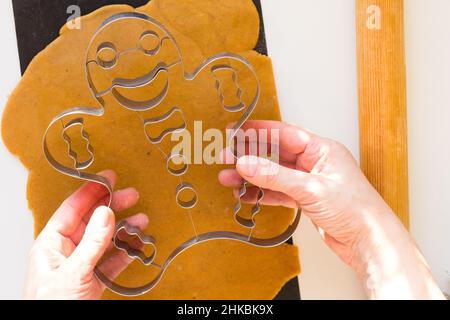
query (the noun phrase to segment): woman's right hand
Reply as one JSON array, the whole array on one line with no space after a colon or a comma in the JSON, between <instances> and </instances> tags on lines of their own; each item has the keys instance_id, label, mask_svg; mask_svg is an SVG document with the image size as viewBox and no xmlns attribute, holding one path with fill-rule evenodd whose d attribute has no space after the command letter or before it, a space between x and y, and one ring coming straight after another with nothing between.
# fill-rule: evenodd
<instances>
[{"instance_id":1,"label":"woman's right hand","mask_svg":"<svg viewBox=\"0 0 450 320\"><path fill-rule=\"evenodd\" d=\"M272 129L278 131L279 140L280 162L276 163L258 156L244 156L238 159L235 169L227 169L220 172L219 179L223 185L234 188L235 196L244 180L266 190L262 204L299 208L317 227L326 243L342 260L353 268L364 281L368 296L375 298L443 298L423 258L406 230L390 208L367 180L349 151L341 144L332 140L320 137L308 131L283 123L271 121L248 121L242 129L267 130L270 138ZM248 203L255 203L258 189L251 187L242 200Z\"/></svg>"}]
</instances>

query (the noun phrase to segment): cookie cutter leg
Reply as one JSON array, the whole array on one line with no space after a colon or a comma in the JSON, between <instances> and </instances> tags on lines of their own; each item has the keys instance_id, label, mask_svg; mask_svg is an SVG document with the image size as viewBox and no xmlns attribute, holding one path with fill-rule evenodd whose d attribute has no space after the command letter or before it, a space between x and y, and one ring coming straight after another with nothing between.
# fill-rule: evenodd
<instances>
[{"instance_id":1,"label":"cookie cutter leg","mask_svg":"<svg viewBox=\"0 0 450 320\"><path fill-rule=\"evenodd\" d=\"M231 240L253 245L257 247L274 247L284 243L289 240L297 228L300 221L301 213L298 209L293 221L287 229L281 234L276 237L265 239L250 237L238 233L222 231L212 232L201 234L183 243L171 253L163 265L159 267L160 271L158 275L151 282L139 287L128 287L120 285L109 279L103 272L96 267L95 271L96 276L112 291L120 295L131 297L139 296L147 293L156 287L161 280L164 274L175 258L185 251L192 247L205 242L217 240Z\"/></svg>"}]
</instances>

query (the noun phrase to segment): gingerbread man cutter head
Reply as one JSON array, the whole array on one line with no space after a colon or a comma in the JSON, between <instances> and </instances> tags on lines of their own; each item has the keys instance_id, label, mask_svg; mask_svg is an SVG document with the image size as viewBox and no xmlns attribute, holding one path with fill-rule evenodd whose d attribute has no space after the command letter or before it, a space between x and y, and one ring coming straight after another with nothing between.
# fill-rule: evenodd
<instances>
[{"instance_id":1,"label":"gingerbread man cutter head","mask_svg":"<svg viewBox=\"0 0 450 320\"><path fill-rule=\"evenodd\" d=\"M141 13L129 12L110 16L95 32L87 50L86 59L86 80L92 94L100 107L78 107L66 110L55 117L50 123L43 138L43 149L45 157L53 168L63 174L77 179L99 183L109 190L111 204L113 189L108 180L88 170L95 160L95 150L90 141L90 137L85 128L85 120L87 116L102 117L105 112L106 104L103 97L110 95L122 107L137 113L142 122L143 132L149 143L157 147L162 153L166 162L167 174L177 177L179 181L174 193L174 198L181 209L190 210L196 206L199 196L194 185L182 178L189 170L188 162L184 155L176 152L166 153L158 146L167 135L181 132L188 129L182 108L174 107L165 113L156 117L146 117L145 112L156 108L166 99L170 86L170 76L160 77L176 67L181 68L183 80L192 81L204 71L210 71L214 77L218 98L225 112L240 113L240 117L228 136L227 146L232 148L238 131L249 118L256 107L260 96L260 84L256 73L250 62L237 54L225 52L209 57L191 72L185 72L182 53L175 39L163 25L151 17ZM198 234L182 243L170 253L164 263L158 265L155 261L159 241L122 221L117 224L113 242L116 248L127 253L129 257L136 259L148 266L152 266L158 269L157 275L149 282L137 287L125 287L116 283L96 268L96 276L111 290L123 296L135 296L147 293L157 285L172 262L177 256L191 247L207 241L218 240L233 240L261 247L272 247L283 243L291 237L299 224L300 212L296 214L290 226L276 237L263 239L252 236L252 232L255 227L254 216L259 213L260 204L265 192L260 188L257 203L252 207L250 219L240 215L241 207L240 199L234 208L234 218L236 223L248 230L247 234L228 231L215 231ZM106 71L118 68L125 56L131 54L136 54L156 59L154 66L133 78L123 78L117 77L101 82L97 81L95 69ZM145 27L135 39L130 34L130 42L135 44L122 49L112 40L99 41L100 35L108 34L115 25L123 21L128 22L137 21L142 22ZM74 165L68 167L52 153L48 137L49 129L60 126L59 130L68 147L68 156ZM247 104L242 101L243 92L238 83L238 71L228 61L240 64L252 74L256 83L255 94ZM232 78L236 86L238 103L231 105L226 104L220 79L214 76L219 70L227 70L233 73ZM81 161L72 147L72 142L67 132L71 127L79 127L81 136L86 142L88 158ZM164 82L153 96L145 100L137 100L123 93L123 91L150 86L161 77ZM183 117L183 123L178 126L164 129L159 136L151 136L145 128L156 123L162 123L178 112ZM153 252L149 255L132 247L118 235L122 233L131 236L136 236L143 245L151 246ZM172 61L158 61L158 55L166 46L171 47L174 52ZM248 183L244 182L239 193L241 198L246 192ZM192 195L187 201L180 195L188 189ZM175 159L184 160L182 166L175 167L173 163ZM237 158L237 153L233 151L233 155Z\"/></svg>"}]
</instances>

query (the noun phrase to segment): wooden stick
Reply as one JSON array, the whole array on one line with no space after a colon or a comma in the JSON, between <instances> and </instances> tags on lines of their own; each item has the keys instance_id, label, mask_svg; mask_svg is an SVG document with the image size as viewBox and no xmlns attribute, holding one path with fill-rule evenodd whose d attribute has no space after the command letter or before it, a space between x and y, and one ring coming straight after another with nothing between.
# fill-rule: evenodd
<instances>
[{"instance_id":1,"label":"wooden stick","mask_svg":"<svg viewBox=\"0 0 450 320\"><path fill-rule=\"evenodd\" d=\"M408 205L408 173L407 148L406 82L403 13L403 0L356 0L357 46L360 138L361 168L371 182L402 221L407 228L409 226Z\"/></svg>"}]
</instances>

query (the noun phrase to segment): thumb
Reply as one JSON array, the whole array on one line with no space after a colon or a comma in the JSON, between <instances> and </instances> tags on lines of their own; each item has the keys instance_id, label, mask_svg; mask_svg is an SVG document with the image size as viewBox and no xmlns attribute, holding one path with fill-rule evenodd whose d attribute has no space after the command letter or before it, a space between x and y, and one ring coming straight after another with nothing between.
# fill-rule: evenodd
<instances>
[{"instance_id":1,"label":"thumb","mask_svg":"<svg viewBox=\"0 0 450 320\"><path fill-rule=\"evenodd\" d=\"M82 277L91 275L95 267L105 252L111 241L115 227L115 219L113 211L110 208L102 206L95 210L86 228L84 236L75 250L69 259L69 260L72 265Z\"/></svg>"},{"instance_id":2,"label":"thumb","mask_svg":"<svg viewBox=\"0 0 450 320\"><path fill-rule=\"evenodd\" d=\"M236 168L239 174L246 180L252 184L261 188L267 189L284 193L297 201L301 201L303 196L311 194L314 188L315 181L319 183L319 177L312 174L293 169L288 168L267 159L254 156L245 156L238 159Z\"/></svg>"}]
</instances>

